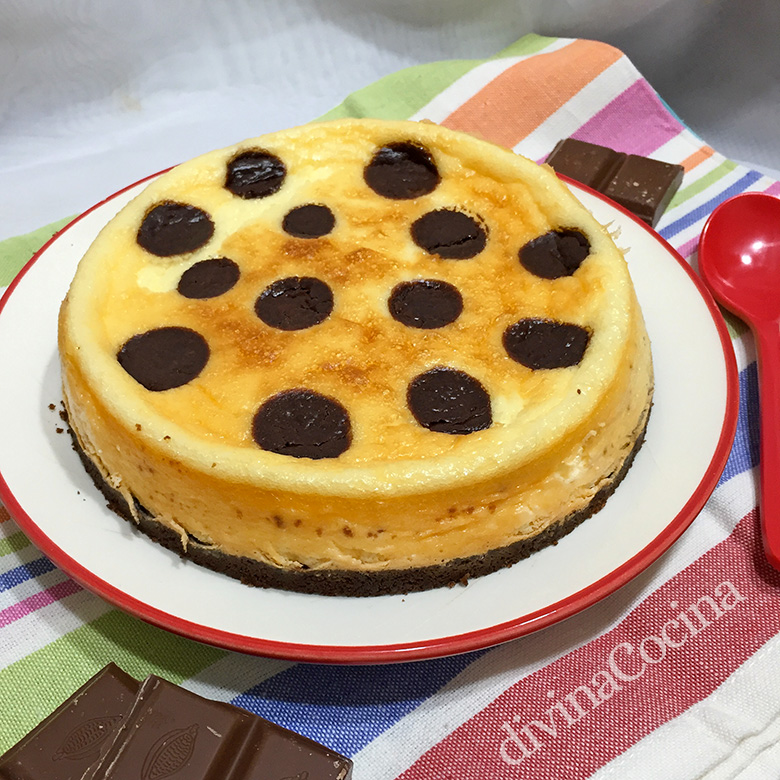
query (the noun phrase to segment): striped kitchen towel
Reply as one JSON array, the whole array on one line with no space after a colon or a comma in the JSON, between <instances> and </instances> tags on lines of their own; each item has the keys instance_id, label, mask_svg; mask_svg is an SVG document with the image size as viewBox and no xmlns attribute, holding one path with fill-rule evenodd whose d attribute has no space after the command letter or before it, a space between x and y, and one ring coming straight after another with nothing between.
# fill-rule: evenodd
<instances>
[{"instance_id":1,"label":"striped kitchen towel","mask_svg":"<svg viewBox=\"0 0 780 780\"><path fill-rule=\"evenodd\" d=\"M296 663L245 656L199 644L139 622L82 589L35 550L0 505L0 752L10 746L91 674L112 660L138 678L154 672L208 697L231 701L355 758L355 780L474 780L614 778L776 778L780 755L780 577L764 563L758 538L756 485L758 401L756 363L750 334L737 320L728 321L739 370L740 406L736 439L726 469L706 507L674 548L636 579L590 609L550 628L490 649L444 658L391 665L347 666ZM489 60L433 63L396 73L354 94L327 115L427 119L490 139L542 161L559 139L570 136L685 166L685 180L656 229L695 267L698 236L712 208L730 196L747 190L780 194L779 183L722 157L682 124L620 51L599 42L529 36ZM34 250L55 231L52 225L33 235L0 244L0 284L8 284Z\"/></svg>"}]
</instances>

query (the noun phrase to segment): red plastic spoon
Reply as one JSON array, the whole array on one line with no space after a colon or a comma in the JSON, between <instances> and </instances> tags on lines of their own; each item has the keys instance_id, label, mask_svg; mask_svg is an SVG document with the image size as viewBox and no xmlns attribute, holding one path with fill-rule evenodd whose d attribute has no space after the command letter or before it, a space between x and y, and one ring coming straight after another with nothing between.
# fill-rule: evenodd
<instances>
[{"instance_id":1,"label":"red plastic spoon","mask_svg":"<svg viewBox=\"0 0 780 780\"><path fill-rule=\"evenodd\" d=\"M761 193L746 193L732 198L719 205L710 216L702 232L699 248L699 266L701 274L714 296L722 305L747 323L754 334L758 357L760 412L760 516L766 558L774 568L780 569L780 199Z\"/></svg>"}]
</instances>

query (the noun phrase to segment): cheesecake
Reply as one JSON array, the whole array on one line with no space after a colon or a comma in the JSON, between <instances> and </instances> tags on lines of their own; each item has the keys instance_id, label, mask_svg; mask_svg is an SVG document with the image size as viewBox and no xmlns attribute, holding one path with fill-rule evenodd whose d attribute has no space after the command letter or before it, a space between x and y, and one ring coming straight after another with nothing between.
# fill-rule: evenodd
<instances>
[{"instance_id":1,"label":"cheesecake","mask_svg":"<svg viewBox=\"0 0 780 780\"><path fill-rule=\"evenodd\" d=\"M282 130L199 156L157 176L107 223L80 261L59 315L59 337L63 398L76 450L111 507L153 539L194 562L254 585L328 595L372 596L448 586L507 567L561 538L602 506L623 478L643 440L652 402L653 373L650 343L625 258L612 237L550 169L486 141L427 122L344 119Z\"/></svg>"}]
</instances>

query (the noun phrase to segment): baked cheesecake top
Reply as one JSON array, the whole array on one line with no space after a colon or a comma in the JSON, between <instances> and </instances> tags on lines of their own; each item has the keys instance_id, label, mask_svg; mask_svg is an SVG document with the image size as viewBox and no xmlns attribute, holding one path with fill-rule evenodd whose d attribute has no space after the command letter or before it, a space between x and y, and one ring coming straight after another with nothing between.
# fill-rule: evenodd
<instances>
[{"instance_id":1,"label":"baked cheesecake top","mask_svg":"<svg viewBox=\"0 0 780 780\"><path fill-rule=\"evenodd\" d=\"M609 235L556 178L552 171L493 144L428 123L340 120L296 128L250 140L179 165L155 179L104 228L80 264L62 313L64 359L77 360L114 413L152 445L241 478L259 471L282 484L404 490L462 475L494 473L544 452L585 421L621 370L636 301L624 259Z\"/></svg>"}]
</instances>

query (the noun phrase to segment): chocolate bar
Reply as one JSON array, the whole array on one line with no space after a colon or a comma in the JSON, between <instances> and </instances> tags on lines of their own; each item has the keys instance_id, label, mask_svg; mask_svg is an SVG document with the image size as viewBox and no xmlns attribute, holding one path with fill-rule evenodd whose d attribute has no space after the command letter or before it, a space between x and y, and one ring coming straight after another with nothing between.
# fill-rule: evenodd
<instances>
[{"instance_id":1,"label":"chocolate bar","mask_svg":"<svg viewBox=\"0 0 780 780\"><path fill-rule=\"evenodd\" d=\"M684 167L636 155L622 153L606 147L570 138L560 140L545 161L557 172L569 177L599 192L613 200L653 228L681 184Z\"/></svg>"},{"instance_id":2,"label":"chocolate bar","mask_svg":"<svg viewBox=\"0 0 780 780\"><path fill-rule=\"evenodd\" d=\"M88 769L106 753L111 744L111 737L135 699L140 683L113 664L109 664L86 683L31 732L0 758L0 777L4 780L79 780Z\"/></svg>"},{"instance_id":3,"label":"chocolate bar","mask_svg":"<svg viewBox=\"0 0 780 780\"><path fill-rule=\"evenodd\" d=\"M113 664L108 665L0 759L0 779L9 780L165 780L350 780L352 761L316 742L230 704L209 700L151 674L141 685Z\"/></svg>"}]
</instances>

